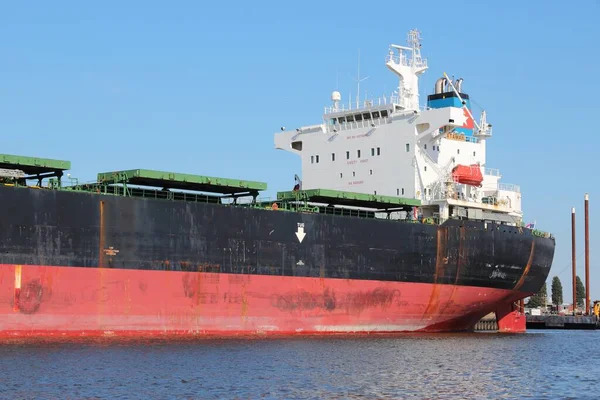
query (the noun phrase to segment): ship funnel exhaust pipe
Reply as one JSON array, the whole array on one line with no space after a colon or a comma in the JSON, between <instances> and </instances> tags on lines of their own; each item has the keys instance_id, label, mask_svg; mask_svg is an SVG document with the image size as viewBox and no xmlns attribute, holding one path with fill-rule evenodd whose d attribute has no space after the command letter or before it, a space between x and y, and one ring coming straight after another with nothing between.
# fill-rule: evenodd
<instances>
[{"instance_id":1,"label":"ship funnel exhaust pipe","mask_svg":"<svg viewBox=\"0 0 600 400\"><path fill-rule=\"evenodd\" d=\"M463 78L460 78L455 81L455 86L458 92L461 93L462 93L462 86Z\"/></svg>"},{"instance_id":2,"label":"ship funnel exhaust pipe","mask_svg":"<svg viewBox=\"0 0 600 400\"><path fill-rule=\"evenodd\" d=\"M438 94L443 93L447 83L447 81L445 77L442 77L438 79L435 84L434 94Z\"/></svg>"}]
</instances>

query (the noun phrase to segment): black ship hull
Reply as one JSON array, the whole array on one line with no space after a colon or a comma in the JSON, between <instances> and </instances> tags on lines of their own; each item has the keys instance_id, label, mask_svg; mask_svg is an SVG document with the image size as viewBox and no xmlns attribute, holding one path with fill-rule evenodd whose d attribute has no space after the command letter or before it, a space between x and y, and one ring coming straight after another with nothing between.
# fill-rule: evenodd
<instances>
[{"instance_id":1,"label":"black ship hull","mask_svg":"<svg viewBox=\"0 0 600 400\"><path fill-rule=\"evenodd\" d=\"M358 218L276 210L253 207L125 197L81 192L0 186L0 196L3 206L0 210L0 259L3 281L0 300L11 313L26 303L13 293L23 290L27 268L49 268L69 274L125 274L131 279L145 272L144 279L163 279L171 273L181 277L183 297L190 297L190 278L198 286L191 297L202 297L201 278L216 285L213 277L226 277L231 282L260 282L260 291L278 290L285 286L291 297L287 300L296 321L303 316L297 314L305 301L327 313L327 285L345 291L339 285L358 288L373 286L360 307L386 300L420 315L422 323L408 324L416 329L437 326L450 330L457 325L448 321L463 321L461 327L476 323L476 319L497 308L499 300L507 304L535 293L546 280L553 260L555 243L553 238L536 236L528 229L485 222L450 220L440 226L381 219ZM13 319L19 325L13 330L8 322L0 326L0 331L36 330L34 315L44 313L44 299L56 299L60 276L47 280L42 274L61 274L31 270L31 280L44 295L35 292L28 295L35 304L34 311L21 310L16 314L27 314L27 320ZM82 283L71 291L99 290L105 283ZM393 300L376 290L383 285L394 293ZM317 295L305 286L321 280ZM493 292L488 298L469 299L467 293L477 296ZM363 315L365 326L379 325ZM210 300L219 310L220 294ZM460 300L456 298L456 289L465 291ZM389 315L393 319L403 319L404 315ZM214 319L211 332L220 326ZM449 300L439 293L453 293ZM109 324L103 330L118 329ZM157 298L165 294L156 289ZM423 290L423 299L415 298ZM162 299L164 308L170 300ZM413 294L403 298L402 292ZM204 300L196 300L198 308Z\"/></svg>"}]
</instances>

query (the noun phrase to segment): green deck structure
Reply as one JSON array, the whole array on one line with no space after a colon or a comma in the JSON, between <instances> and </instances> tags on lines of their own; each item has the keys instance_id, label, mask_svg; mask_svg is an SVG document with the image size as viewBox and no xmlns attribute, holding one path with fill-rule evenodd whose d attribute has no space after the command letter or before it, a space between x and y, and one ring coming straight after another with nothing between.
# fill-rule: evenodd
<instances>
[{"instance_id":1,"label":"green deck structure","mask_svg":"<svg viewBox=\"0 0 600 400\"><path fill-rule=\"evenodd\" d=\"M56 177L55 184L57 187L61 187L61 178L65 170L68 170L72 167L70 161L23 156L4 154L0 154L0 169L7 170L2 173L3 179L7 178L18 184L25 185L28 179L34 179L38 180L38 186L42 187L42 180L46 178ZM23 172L15 173L14 170Z\"/></svg>"},{"instance_id":2,"label":"green deck structure","mask_svg":"<svg viewBox=\"0 0 600 400\"><path fill-rule=\"evenodd\" d=\"M71 165L70 161L59 160L42 158L13 155L4 154L0 154L0 168L7 169L17 169L21 170L28 175L35 175L62 172L70 169Z\"/></svg>"},{"instance_id":3,"label":"green deck structure","mask_svg":"<svg viewBox=\"0 0 600 400\"><path fill-rule=\"evenodd\" d=\"M313 189L309 190L278 192L277 199L283 201L303 201L333 205L352 206L383 210L409 207L422 205L420 200L399 197L378 195L323 189Z\"/></svg>"},{"instance_id":4,"label":"green deck structure","mask_svg":"<svg viewBox=\"0 0 600 400\"><path fill-rule=\"evenodd\" d=\"M108 184L117 184L121 183L134 185L158 187L170 189L176 189L205 192L225 194L232 195L244 193L250 193L256 195L259 191L266 190L267 184L262 182L222 178L169 172L140 169L127 170L101 173L99 173L97 177L99 183Z\"/></svg>"}]
</instances>

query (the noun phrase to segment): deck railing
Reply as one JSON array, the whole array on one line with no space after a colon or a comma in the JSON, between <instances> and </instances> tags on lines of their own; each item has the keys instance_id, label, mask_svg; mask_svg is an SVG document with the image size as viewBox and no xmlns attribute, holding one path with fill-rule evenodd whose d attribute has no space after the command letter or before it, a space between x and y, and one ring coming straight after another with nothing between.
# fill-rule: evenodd
<instances>
[{"instance_id":1,"label":"deck railing","mask_svg":"<svg viewBox=\"0 0 600 400\"><path fill-rule=\"evenodd\" d=\"M520 193L520 186L515 184L502 183L498 183L498 190L515 192Z\"/></svg>"},{"instance_id":2,"label":"deck railing","mask_svg":"<svg viewBox=\"0 0 600 400\"><path fill-rule=\"evenodd\" d=\"M500 172L500 170L495 168L485 168L484 171L484 175L494 176L501 177Z\"/></svg>"}]
</instances>

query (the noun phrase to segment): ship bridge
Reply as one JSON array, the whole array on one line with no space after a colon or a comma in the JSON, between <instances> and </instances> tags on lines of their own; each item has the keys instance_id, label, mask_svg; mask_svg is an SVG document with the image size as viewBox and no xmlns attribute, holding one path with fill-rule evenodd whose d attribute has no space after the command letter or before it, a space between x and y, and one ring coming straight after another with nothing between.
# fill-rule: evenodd
<instances>
[{"instance_id":1,"label":"ship bridge","mask_svg":"<svg viewBox=\"0 0 600 400\"><path fill-rule=\"evenodd\" d=\"M332 92L330 105L326 107L320 123L289 130L283 128L274 137L275 147L295 154L301 158L301 186L303 190L328 190L346 193L358 193L371 196L387 196L399 199L414 199L421 202L413 214L442 221L452 218L461 218L498 221L510 224L519 224L522 219L520 190L518 186L501 183L499 173L492 173L486 164L487 141L492 137L491 124L487 123L486 111L482 110L480 118L476 119L471 109L471 96L463 90L463 78L452 79L445 73L436 81L433 93L428 95L426 106L419 105L419 78L428 68L427 60L421 57L420 35L416 30L408 33L408 46L392 45L385 62L386 67L399 78L398 86L391 96L360 102L360 75L355 98L343 102L339 91Z\"/></svg>"}]
</instances>

